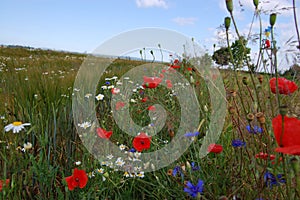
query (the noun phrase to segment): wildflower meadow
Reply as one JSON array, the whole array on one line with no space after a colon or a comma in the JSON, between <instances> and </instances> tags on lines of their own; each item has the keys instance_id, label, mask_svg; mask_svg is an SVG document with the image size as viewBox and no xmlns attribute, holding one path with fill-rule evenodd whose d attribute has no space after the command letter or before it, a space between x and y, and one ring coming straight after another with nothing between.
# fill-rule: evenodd
<instances>
[{"instance_id":1,"label":"wildflower meadow","mask_svg":"<svg viewBox=\"0 0 300 200\"><path fill-rule=\"evenodd\" d=\"M263 13L258 0L253 0L254 14L248 21L260 23L259 32L249 31L249 36L241 35L235 20L234 10L238 7L230 0L224 0L229 16L224 16L222 30L226 36L226 45L215 49L212 54L204 51L201 55L193 56L186 54L180 55L170 52L165 53L163 45L157 44L157 51L145 48L138 50L136 59L126 57L110 58L93 55L20 47L1 46L0 53L0 199L125 199L167 199L253 199L300 199L300 94L299 90L300 76L299 64L300 42L296 16L294 30L297 37L289 41L290 49L286 52L279 51L276 41L276 21L280 17L280 13ZM290 70L280 72L280 58L285 57L284 53L293 58L290 62ZM97 68L102 63L109 63L103 72ZM209 66L209 71L195 67L195 62L202 66ZM263 18L270 23L265 28L261 23ZM287 8L295 14L296 5L294 0L294 8ZM159 59L164 56L170 62L163 62ZM219 131L216 139L210 138ZM97 78L96 85L91 81ZM253 38L257 43L250 43ZM195 41L191 38L191 45Z\"/></svg>"}]
</instances>

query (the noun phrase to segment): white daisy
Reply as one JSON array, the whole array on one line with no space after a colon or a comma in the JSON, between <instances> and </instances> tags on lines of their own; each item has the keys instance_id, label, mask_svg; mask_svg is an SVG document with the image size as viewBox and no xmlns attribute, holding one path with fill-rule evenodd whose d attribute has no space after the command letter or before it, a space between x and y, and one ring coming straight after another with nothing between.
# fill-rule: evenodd
<instances>
[{"instance_id":1,"label":"white daisy","mask_svg":"<svg viewBox=\"0 0 300 200\"><path fill-rule=\"evenodd\" d=\"M122 143L119 147L119 148L121 151L125 150L126 146L123 144Z\"/></svg>"},{"instance_id":2,"label":"white daisy","mask_svg":"<svg viewBox=\"0 0 300 200\"><path fill-rule=\"evenodd\" d=\"M21 131L21 130L25 128L25 126L28 126L32 124L28 123L23 123L25 124L21 123L23 122L18 121L14 122L4 127L6 133L7 132L11 130L13 130L13 133L17 133Z\"/></svg>"},{"instance_id":3,"label":"white daisy","mask_svg":"<svg viewBox=\"0 0 300 200\"><path fill-rule=\"evenodd\" d=\"M101 87L103 90L107 89L107 85L106 87L105 85Z\"/></svg>"},{"instance_id":4,"label":"white daisy","mask_svg":"<svg viewBox=\"0 0 300 200\"><path fill-rule=\"evenodd\" d=\"M144 172L142 171L136 174L136 176L140 178L144 178Z\"/></svg>"},{"instance_id":5,"label":"white daisy","mask_svg":"<svg viewBox=\"0 0 300 200\"><path fill-rule=\"evenodd\" d=\"M104 173L104 169L102 168L98 169L95 171L100 174L103 174Z\"/></svg>"},{"instance_id":6,"label":"white daisy","mask_svg":"<svg viewBox=\"0 0 300 200\"><path fill-rule=\"evenodd\" d=\"M28 142L27 143L23 143L25 144L23 145L25 150L30 150L32 147L32 143Z\"/></svg>"},{"instance_id":7,"label":"white daisy","mask_svg":"<svg viewBox=\"0 0 300 200\"><path fill-rule=\"evenodd\" d=\"M78 126L84 129L86 129L91 126L91 122L83 122L82 124L78 124Z\"/></svg>"},{"instance_id":8,"label":"white daisy","mask_svg":"<svg viewBox=\"0 0 300 200\"><path fill-rule=\"evenodd\" d=\"M89 93L85 95L85 98L88 98L92 96L92 95L93 94Z\"/></svg>"},{"instance_id":9,"label":"white daisy","mask_svg":"<svg viewBox=\"0 0 300 200\"><path fill-rule=\"evenodd\" d=\"M77 161L76 163L75 161L75 165L79 166L80 164L81 166L81 161Z\"/></svg>"},{"instance_id":10,"label":"white daisy","mask_svg":"<svg viewBox=\"0 0 300 200\"><path fill-rule=\"evenodd\" d=\"M96 98L98 101L103 100L104 96L103 94L98 94L96 97Z\"/></svg>"},{"instance_id":11,"label":"white daisy","mask_svg":"<svg viewBox=\"0 0 300 200\"><path fill-rule=\"evenodd\" d=\"M125 163L121 157L120 157L116 160L115 164L118 166L122 167Z\"/></svg>"},{"instance_id":12,"label":"white daisy","mask_svg":"<svg viewBox=\"0 0 300 200\"><path fill-rule=\"evenodd\" d=\"M106 156L109 160L110 160L114 157L111 153L110 155Z\"/></svg>"}]
</instances>

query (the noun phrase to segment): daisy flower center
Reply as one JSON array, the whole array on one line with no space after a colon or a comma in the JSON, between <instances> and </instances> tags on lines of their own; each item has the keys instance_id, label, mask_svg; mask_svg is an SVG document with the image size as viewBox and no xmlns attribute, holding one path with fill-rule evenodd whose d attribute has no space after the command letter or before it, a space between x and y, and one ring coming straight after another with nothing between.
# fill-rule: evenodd
<instances>
[{"instance_id":1,"label":"daisy flower center","mask_svg":"<svg viewBox=\"0 0 300 200\"><path fill-rule=\"evenodd\" d=\"M15 126L18 126L22 125L22 122L18 121L11 123Z\"/></svg>"}]
</instances>

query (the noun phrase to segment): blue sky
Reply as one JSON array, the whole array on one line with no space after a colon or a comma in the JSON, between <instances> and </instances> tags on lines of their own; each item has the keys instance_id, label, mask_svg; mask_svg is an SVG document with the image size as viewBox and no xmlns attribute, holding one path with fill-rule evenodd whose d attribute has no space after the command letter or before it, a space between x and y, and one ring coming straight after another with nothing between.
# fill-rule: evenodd
<instances>
[{"instance_id":1,"label":"blue sky","mask_svg":"<svg viewBox=\"0 0 300 200\"><path fill-rule=\"evenodd\" d=\"M122 32L134 29L146 27L154 27L165 28L177 31L185 35L192 37L205 48L211 51L214 43L219 44L218 39L224 36L223 32L218 31L218 27L223 24L224 17L228 16L225 6L225 0L211 0L207 1L193 0L84 0L1 0L0 5L0 23L1 27L0 44L12 44L79 52L91 52L103 42L108 39ZM282 11L281 7L291 7L291 0L273 0L262 4L262 7L266 13L262 15L264 28L268 28L269 14L274 11L280 12L276 26L275 32L279 45L283 45L290 37L295 36L295 32L293 24L292 11ZM243 35L248 33L253 14L254 8L251 0L234 0L234 14ZM258 20L256 20L253 26L254 33L258 27ZM297 5L300 5L300 0L296 0ZM243 5L241 8L239 2Z\"/></svg>"}]
</instances>

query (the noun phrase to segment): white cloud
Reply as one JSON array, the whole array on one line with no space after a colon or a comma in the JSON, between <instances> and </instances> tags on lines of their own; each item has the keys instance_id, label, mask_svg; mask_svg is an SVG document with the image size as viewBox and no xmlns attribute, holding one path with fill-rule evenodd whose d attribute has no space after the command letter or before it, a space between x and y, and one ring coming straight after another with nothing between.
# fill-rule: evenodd
<instances>
[{"instance_id":1,"label":"white cloud","mask_svg":"<svg viewBox=\"0 0 300 200\"><path fill-rule=\"evenodd\" d=\"M172 21L181 26L190 25L194 25L197 20L197 18L191 17L186 18L182 17L177 17L172 20Z\"/></svg>"},{"instance_id":2,"label":"white cloud","mask_svg":"<svg viewBox=\"0 0 300 200\"><path fill-rule=\"evenodd\" d=\"M155 7L168 8L167 2L164 0L136 0L136 3L138 7L142 8Z\"/></svg>"}]
</instances>

